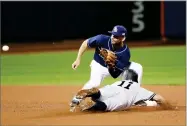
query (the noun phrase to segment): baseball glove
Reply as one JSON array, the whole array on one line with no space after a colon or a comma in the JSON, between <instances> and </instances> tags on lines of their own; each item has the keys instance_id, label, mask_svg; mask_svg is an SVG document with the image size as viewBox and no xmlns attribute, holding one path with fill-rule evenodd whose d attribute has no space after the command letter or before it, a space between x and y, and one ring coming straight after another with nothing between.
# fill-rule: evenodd
<instances>
[{"instance_id":1,"label":"baseball glove","mask_svg":"<svg viewBox=\"0 0 187 126\"><path fill-rule=\"evenodd\" d=\"M114 68L115 66L116 61L117 57L114 52L108 50L103 48L100 49L100 54L103 58L105 62L109 67L110 68Z\"/></svg>"}]
</instances>

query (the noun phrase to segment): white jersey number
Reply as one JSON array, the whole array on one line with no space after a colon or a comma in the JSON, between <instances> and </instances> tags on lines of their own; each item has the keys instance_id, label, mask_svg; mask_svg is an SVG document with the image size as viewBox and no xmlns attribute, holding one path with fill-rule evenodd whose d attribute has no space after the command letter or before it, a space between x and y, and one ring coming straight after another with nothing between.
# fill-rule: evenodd
<instances>
[{"instance_id":1,"label":"white jersey number","mask_svg":"<svg viewBox=\"0 0 187 126\"><path fill-rule=\"evenodd\" d=\"M121 84L118 85L118 86L128 89L130 89L130 86L134 83L131 81L129 81L127 86L126 84L125 87L124 86L125 81L122 81Z\"/></svg>"}]
</instances>

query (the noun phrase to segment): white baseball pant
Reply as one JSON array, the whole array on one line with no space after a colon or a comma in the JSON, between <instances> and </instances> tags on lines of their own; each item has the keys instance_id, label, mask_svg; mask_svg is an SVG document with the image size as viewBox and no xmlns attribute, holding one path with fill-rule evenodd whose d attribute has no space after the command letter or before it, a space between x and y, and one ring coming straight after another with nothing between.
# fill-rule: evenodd
<instances>
[{"instance_id":1,"label":"white baseball pant","mask_svg":"<svg viewBox=\"0 0 187 126\"><path fill-rule=\"evenodd\" d=\"M97 87L100 86L101 83L104 79L105 78L109 76L110 76L110 74L108 70L108 68L104 67L94 60L92 60L90 65L91 71L90 78L88 82L84 85L82 89L89 89L93 87ZM131 62L131 65L130 63L129 69L133 69L136 73L137 71L138 76L138 80L139 84L141 84L143 72L143 68L141 64L140 66L140 64L135 62ZM124 72L118 77L122 77L121 78L122 81L124 77Z\"/></svg>"}]
</instances>

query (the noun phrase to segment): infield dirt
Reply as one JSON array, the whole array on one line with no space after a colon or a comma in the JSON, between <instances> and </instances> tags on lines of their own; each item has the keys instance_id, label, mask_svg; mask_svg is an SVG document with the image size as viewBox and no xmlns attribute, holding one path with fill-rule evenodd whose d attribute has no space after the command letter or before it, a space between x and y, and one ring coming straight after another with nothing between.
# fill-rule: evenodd
<instances>
[{"instance_id":1,"label":"infield dirt","mask_svg":"<svg viewBox=\"0 0 187 126\"><path fill-rule=\"evenodd\" d=\"M186 112L185 105L185 86L168 86L142 86L162 95L172 103L173 105L178 106L178 110L159 110L151 108L133 108L126 111L106 113L85 113L77 112L73 113L69 112L69 104L75 92L81 88L76 86L1 86L1 117L2 125L64 125L177 125L175 126L185 125L185 116Z\"/></svg>"}]
</instances>

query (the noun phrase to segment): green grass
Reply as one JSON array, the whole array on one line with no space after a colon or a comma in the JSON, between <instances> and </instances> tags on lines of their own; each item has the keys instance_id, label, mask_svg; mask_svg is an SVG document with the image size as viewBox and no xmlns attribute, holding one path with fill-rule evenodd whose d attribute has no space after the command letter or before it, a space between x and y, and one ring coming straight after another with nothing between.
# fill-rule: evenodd
<instances>
[{"instance_id":1,"label":"green grass","mask_svg":"<svg viewBox=\"0 0 187 126\"><path fill-rule=\"evenodd\" d=\"M90 74L90 70L89 65L92 59L94 51L89 51L85 52L83 56L81 64L79 68L75 72L71 67L72 63L76 57L77 53L76 51L69 52L65 52L37 53L33 54L5 55L1 55L1 84L6 85L12 85L25 84L30 85L37 84L82 84L86 83L89 79ZM143 78L143 84L185 84L185 76L186 66L185 46L177 46L175 47L169 47L135 48L131 48L131 60L137 62L142 63L144 71ZM103 83L104 84L111 83L117 80L116 79L106 78Z\"/></svg>"}]
</instances>

